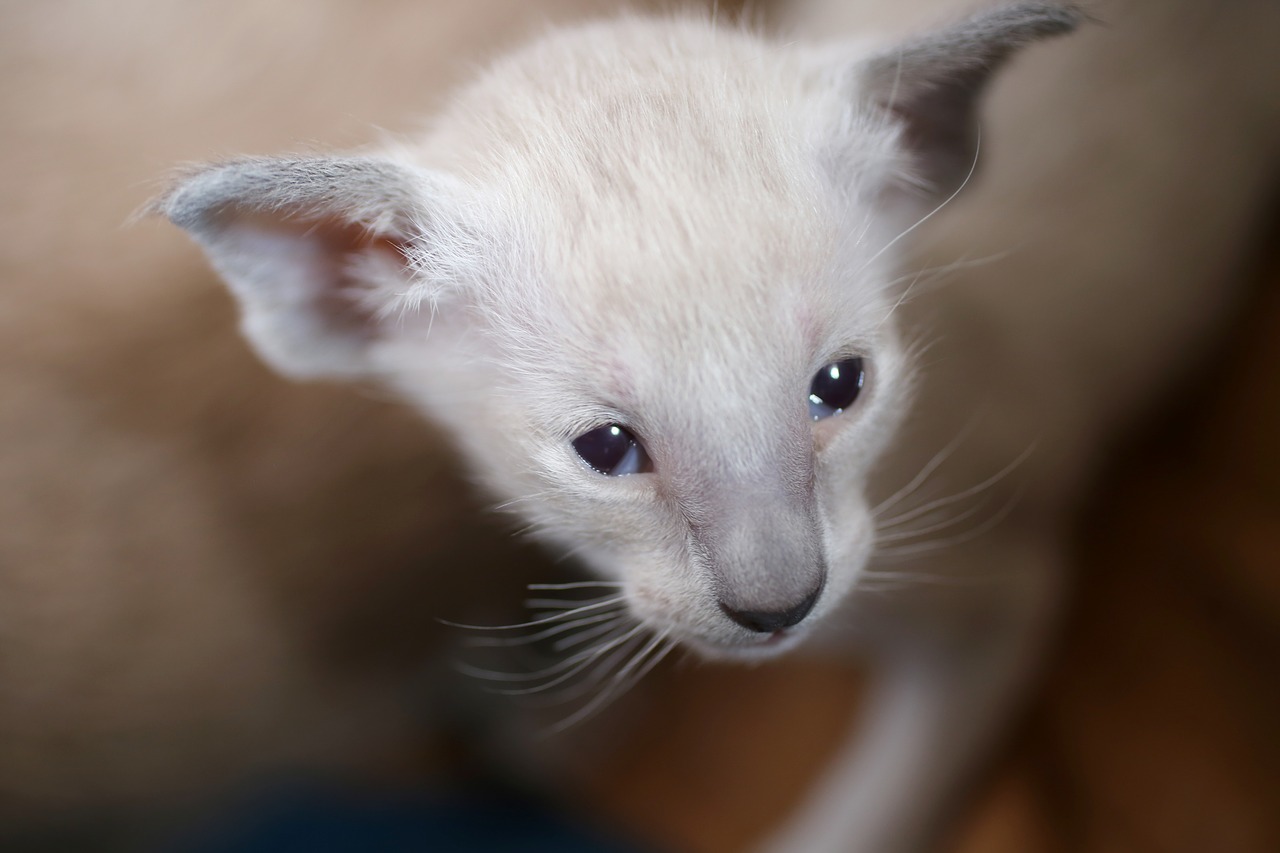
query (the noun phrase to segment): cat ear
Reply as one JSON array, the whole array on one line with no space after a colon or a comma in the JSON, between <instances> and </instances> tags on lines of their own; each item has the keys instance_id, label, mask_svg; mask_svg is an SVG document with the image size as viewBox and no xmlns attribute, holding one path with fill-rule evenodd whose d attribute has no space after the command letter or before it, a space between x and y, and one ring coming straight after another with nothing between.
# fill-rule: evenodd
<instances>
[{"instance_id":1,"label":"cat ear","mask_svg":"<svg viewBox=\"0 0 1280 853\"><path fill-rule=\"evenodd\" d=\"M429 209L441 178L381 158L342 157L299 159L242 159L206 167L188 175L150 207L193 235L241 305L241 328L263 359L278 371L293 378L352 378L369 375L368 350L377 337L384 309L396 293L405 293L415 275L409 259L421 244L429 241L438 212Z\"/></svg>"},{"instance_id":2,"label":"cat ear","mask_svg":"<svg viewBox=\"0 0 1280 853\"><path fill-rule=\"evenodd\" d=\"M873 105L889 112L902 126L902 139L916 165L916 178L942 197L956 190L973 170L977 156L977 104L990 78L1016 51L1036 41L1070 32L1083 21L1083 13L1074 6L1048 2L1022 2L978 14L962 22L905 43L893 51L871 57L859 69L862 93Z\"/></svg>"}]
</instances>

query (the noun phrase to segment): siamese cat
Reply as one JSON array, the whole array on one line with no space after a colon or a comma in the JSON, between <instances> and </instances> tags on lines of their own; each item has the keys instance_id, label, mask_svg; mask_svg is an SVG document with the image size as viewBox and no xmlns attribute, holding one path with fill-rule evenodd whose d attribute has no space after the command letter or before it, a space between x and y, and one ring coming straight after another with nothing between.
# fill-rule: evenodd
<instances>
[{"instance_id":1,"label":"siamese cat","mask_svg":"<svg viewBox=\"0 0 1280 853\"><path fill-rule=\"evenodd\" d=\"M1081 155L1066 128L1089 126L1088 101L1033 91L1022 106L1064 118L1031 125L1025 137L980 123L984 93L1007 60L1062 47L1057 73L1068 74L1081 10L1055 2L1013 2L887 38L868 35L834 43L777 40L696 18L629 18L556 31L492 65L422 132L347 155L240 159L190 170L154 207L196 238L241 305L243 331L263 359L288 378L361 380L388 388L449 430L482 484L551 545L576 554L605 592L515 627L590 643L547 677L603 666L609 686L638 678L675 645L712 657L757 661L800 649L873 658L880 678L861 725L795 818L766 843L767 850L888 853L929 847L959 786L1009 714L1042 645L1061 594L1064 519L1103 437L1173 363L1168 354L1211 325L1225 301L1203 269L1170 283L1081 254L1079 234L1059 227L1059 245L1043 235L1082 207L1061 170ZM1017 166L1001 197L971 202L1004 156ZM1099 208L1097 223L1148 232Z\"/></svg>"}]
</instances>

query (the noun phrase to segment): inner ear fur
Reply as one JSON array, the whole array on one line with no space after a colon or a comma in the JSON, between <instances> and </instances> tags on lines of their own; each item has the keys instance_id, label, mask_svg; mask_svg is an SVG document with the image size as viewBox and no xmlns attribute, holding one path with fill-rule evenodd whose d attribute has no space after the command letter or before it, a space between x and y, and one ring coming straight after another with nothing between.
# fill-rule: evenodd
<instances>
[{"instance_id":1,"label":"inner ear fur","mask_svg":"<svg viewBox=\"0 0 1280 853\"><path fill-rule=\"evenodd\" d=\"M206 167L183 176L171 191L153 203L152 209L191 233L240 303L243 330L265 361L284 374L296 378L365 376L370 372L367 353L379 327L378 293L407 285L411 278L407 251L428 219L424 203L430 192L426 176L401 164L370 158L339 158L241 159Z\"/></svg>"}]
</instances>

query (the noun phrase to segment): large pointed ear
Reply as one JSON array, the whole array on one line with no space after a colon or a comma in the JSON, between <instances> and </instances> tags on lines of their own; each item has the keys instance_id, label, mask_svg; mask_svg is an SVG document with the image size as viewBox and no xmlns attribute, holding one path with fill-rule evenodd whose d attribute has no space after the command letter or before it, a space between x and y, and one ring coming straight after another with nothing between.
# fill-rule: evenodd
<instances>
[{"instance_id":1,"label":"large pointed ear","mask_svg":"<svg viewBox=\"0 0 1280 853\"><path fill-rule=\"evenodd\" d=\"M242 159L202 168L185 176L151 207L193 235L236 297L242 310L242 329L264 360L283 374L294 378L359 377L370 373L367 354L383 320L378 299L408 288L412 277L410 251L434 218L426 206L433 197L433 176L388 160L347 157L301 159Z\"/></svg>"},{"instance_id":2,"label":"large pointed ear","mask_svg":"<svg viewBox=\"0 0 1280 853\"><path fill-rule=\"evenodd\" d=\"M980 13L962 22L904 43L898 49L875 56L863 63L860 76L864 95L875 106L887 111L902 124L904 142L916 165L916 177L932 192L944 197L955 191L975 168L978 151L977 104L990 78L1014 53L1032 42L1072 31L1085 17L1076 6L1047 2L1022 2Z\"/></svg>"}]
</instances>

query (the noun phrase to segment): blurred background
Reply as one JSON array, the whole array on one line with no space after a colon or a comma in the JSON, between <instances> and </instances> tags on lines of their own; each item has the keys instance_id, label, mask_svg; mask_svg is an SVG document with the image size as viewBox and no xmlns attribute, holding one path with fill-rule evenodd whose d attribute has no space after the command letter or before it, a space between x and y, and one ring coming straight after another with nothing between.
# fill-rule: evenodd
<instances>
[{"instance_id":1,"label":"blurred background","mask_svg":"<svg viewBox=\"0 0 1280 853\"><path fill-rule=\"evenodd\" d=\"M409 413L363 389L291 385L268 374L239 339L230 301L185 236L160 221L124 225L175 164L232 155L362 145L380 128L410 130L483 60L548 25L617 8L611 0L438 0L189 2L56 0L0 4L0 396L0 849L145 849L171 840L278 791L324 790L318 801L396 802L410 816L502 779L499 813L531 815L523 831L546 833L550 850L623 841L708 853L741 849L785 815L857 708L858 674L790 661L743 671L677 660L597 723L554 743L515 747L529 719L514 703L482 702L441 663L454 637L434 619L498 620L527 581L569 580L569 570L508 536L506 523L470 494L438 436ZM1176 397L1121 441L1077 529L1078 586L1062 639L1031 704L969 801L953 842L957 851L1280 851L1280 232L1274 204L1226 275L1243 296L1231 331ZM534 785L520 768L537 764L555 771Z\"/></svg>"}]
</instances>

